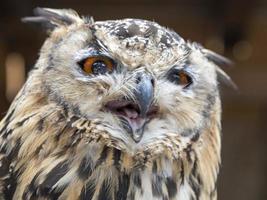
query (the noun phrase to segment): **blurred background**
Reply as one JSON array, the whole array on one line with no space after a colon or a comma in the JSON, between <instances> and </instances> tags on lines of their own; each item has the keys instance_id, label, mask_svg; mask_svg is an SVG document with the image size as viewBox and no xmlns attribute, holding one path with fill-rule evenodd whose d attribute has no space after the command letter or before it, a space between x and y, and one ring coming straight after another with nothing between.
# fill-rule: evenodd
<instances>
[{"instance_id":1,"label":"blurred background","mask_svg":"<svg viewBox=\"0 0 267 200\"><path fill-rule=\"evenodd\" d=\"M218 195L220 200L263 200L267 199L267 142L267 54L267 1L259 0L142 0L78 0L74 1L66 0L30 0L26 1L16 0L0 1L0 119L4 116L12 100L24 82L29 71L33 66L38 56L38 52L47 35L39 27L21 23L20 18L26 16L31 16L33 7L73 8L81 14L94 16L95 20L100 20L124 18L141 18L155 21L174 30L186 39L200 42L206 47L229 58L235 62L235 66L224 69L232 78L238 87L238 91L223 85L221 87L223 103L223 123L222 166L218 183Z\"/></svg>"}]
</instances>

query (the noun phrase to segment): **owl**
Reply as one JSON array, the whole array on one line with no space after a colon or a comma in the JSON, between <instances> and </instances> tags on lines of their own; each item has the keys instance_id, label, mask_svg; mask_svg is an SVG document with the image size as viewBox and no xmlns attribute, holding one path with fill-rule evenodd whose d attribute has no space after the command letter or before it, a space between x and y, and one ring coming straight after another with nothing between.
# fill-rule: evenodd
<instances>
[{"instance_id":1,"label":"owl","mask_svg":"<svg viewBox=\"0 0 267 200\"><path fill-rule=\"evenodd\" d=\"M216 185L217 177L220 166L221 133L221 106L218 83L220 77L228 81L231 79L218 66L227 64L228 60L196 43L186 41L173 31L154 22L138 19L130 19L99 21L94 21L92 17L80 17L74 10L64 9L35 8L36 16L24 18L24 21L46 24L49 34L40 51L39 58L31 71L25 84L14 100L0 124L0 199L11 200L48 200L52 199L67 200L190 200L213 200L217 198Z\"/></svg>"}]
</instances>

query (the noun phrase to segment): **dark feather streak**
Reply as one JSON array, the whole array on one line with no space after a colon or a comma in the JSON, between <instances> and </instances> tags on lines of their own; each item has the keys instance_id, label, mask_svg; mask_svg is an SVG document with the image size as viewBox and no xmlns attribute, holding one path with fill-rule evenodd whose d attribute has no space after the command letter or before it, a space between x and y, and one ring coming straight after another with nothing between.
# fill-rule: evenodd
<instances>
[{"instance_id":1,"label":"dark feather streak","mask_svg":"<svg viewBox=\"0 0 267 200\"><path fill-rule=\"evenodd\" d=\"M84 158L83 158L79 166L78 170L78 174L81 179L84 180L88 179L92 173L92 161L90 157L86 157Z\"/></svg>"},{"instance_id":2,"label":"dark feather streak","mask_svg":"<svg viewBox=\"0 0 267 200\"><path fill-rule=\"evenodd\" d=\"M99 192L98 200L109 200L113 199L111 197L111 195L109 191L109 186L107 182L108 181L104 181L102 184L101 188Z\"/></svg>"},{"instance_id":3,"label":"dark feather streak","mask_svg":"<svg viewBox=\"0 0 267 200\"><path fill-rule=\"evenodd\" d=\"M169 197L169 198L173 198L177 193L177 185L175 181L170 177L167 177L166 180L166 185Z\"/></svg>"},{"instance_id":4,"label":"dark feather streak","mask_svg":"<svg viewBox=\"0 0 267 200\"><path fill-rule=\"evenodd\" d=\"M127 199L127 195L129 188L130 176L124 173L120 176L119 175L119 180L118 180L119 182L116 194L116 198L114 199L119 200L123 200Z\"/></svg>"},{"instance_id":5,"label":"dark feather streak","mask_svg":"<svg viewBox=\"0 0 267 200\"><path fill-rule=\"evenodd\" d=\"M13 116L15 109L13 110L9 113L5 119L4 124L4 125L0 131L0 135L7 129L7 125L8 126L12 116Z\"/></svg>"},{"instance_id":6,"label":"dark feather streak","mask_svg":"<svg viewBox=\"0 0 267 200\"><path fill-rule=\"evenodd\" d=\"M102 151L100 156L96 163L95 167L97 167L103 163L106 159L108 154L108 149L110 149L106 146L105 146Z\"/></svg>"},{"instance_id":7,"label":"dark feather streak","mask_svg":"<svg viewBox=\"0 0 267 200\"><path fill-rule=\"evenodd\" d=\"M58 191L54 191L52 190L53 186L57 183L57 181L61 178L68 172L69 168L67 161L63 161L58 164L48 173L46 178L43 183L38 186L39 190L40 190L40 194L43 196L59 196L61 193L63 188L61 188L61 191L57 190Z\"/></svg>"},{"instance_id":8,"label":"dark feather streak","mask_svg":"<svg viewBox=\"0 0 267 200\"><path fill-rule=\"evenodd\" d=\"M153 196L157 197L161 197L163 195L162 188L162 177L161 177L157 175L155 175L152 180L152 192Z\"/></svg>"},{"instance_id":9,"label":"dark feather streak","mask_svg":"<svg viewBox=\"0 0 267 200\"><path fill-rule=\"evenodd\" d=\"M88 182L82 189L80 196L80 200L91 200L93 198L95 191L95 184L90 182Z\"/></svg>"}]
</instances>

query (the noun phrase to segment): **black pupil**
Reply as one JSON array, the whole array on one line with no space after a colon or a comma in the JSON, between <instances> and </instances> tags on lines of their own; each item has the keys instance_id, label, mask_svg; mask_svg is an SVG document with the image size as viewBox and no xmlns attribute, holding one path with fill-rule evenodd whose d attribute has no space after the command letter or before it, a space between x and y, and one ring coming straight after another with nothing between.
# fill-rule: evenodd
<instances>
[{"instance_id":1,"label":"black pupil","mask_svg":"<svg viewBox=\"0 0 267 200\"><path fill-rule=\"evenodd\" d=\"M95 74L105 74L108 70L106 65L104 61L99 60L99 61L94 62L92 66L92 72Z\"/></svg>"},{"instance_id":2,"label":"black pupil","mask_svg":"<svg viewBox=\"0 0 267 200\"><path fill-rule=\"evenodd\" d=\"M169 77L168 77L170 81L177 84L181 84L180 76L178 71L174 70L169 74Z\"/></svg>"},{"instance_id":3,"label":"black pupil","mask_svg":"<svg viewBox=\"0 0 267 200\"><path fill-rule=\"evenodd\" d=\"M176 84L181 84L180 75L178 74L173 74L172 77L172 81L178 83Z\"/></svg>"}]
</instances>

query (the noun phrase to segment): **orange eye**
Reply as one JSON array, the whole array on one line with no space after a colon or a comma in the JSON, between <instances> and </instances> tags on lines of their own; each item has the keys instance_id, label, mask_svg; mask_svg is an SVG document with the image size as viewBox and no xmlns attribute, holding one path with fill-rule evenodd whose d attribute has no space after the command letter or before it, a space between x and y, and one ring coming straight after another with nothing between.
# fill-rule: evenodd
<instances>
[{"instance_id":1,"label":"orange eye","mask_svg":"<svg viewBox=\"0 0 267 200\"><path fill-rule=\"evenodd\" d=\"M191 82L189 76L182 71L180 71L179 74L179 84L181 85L185 85L186 86Z\"/></svg>"},{"instance_id":2,"label":"orange eye","mask_svg":"<svg viewBox=\"0 0 267 200\"><path fill-rule=\"evenodd\" d=\"M111 59L107 57L101 56L91 56L93 57L89 57L83 61L82 60L81 67L82 69L85 73L90 74L95 74L95 75L108 73L113 71L114 65L114 61Z\"/></svg>"},{"instance_id":3,"label":"orange eye","mask_svg":"<svg viewBox=\"0 0 267 200\"><path fill-rule=\"evenodd\" d=\"M182 70L179 70L176 69L172 70L169 74L168 78L171 82L184 86L184 88L190 85L191 83L192 85L192 79L187 73Z\"/></svg>"}]
</instances>

